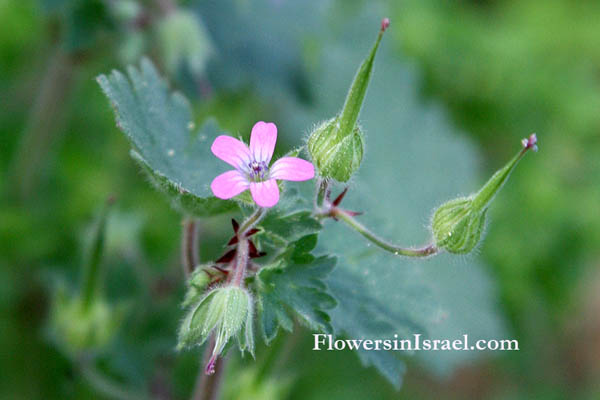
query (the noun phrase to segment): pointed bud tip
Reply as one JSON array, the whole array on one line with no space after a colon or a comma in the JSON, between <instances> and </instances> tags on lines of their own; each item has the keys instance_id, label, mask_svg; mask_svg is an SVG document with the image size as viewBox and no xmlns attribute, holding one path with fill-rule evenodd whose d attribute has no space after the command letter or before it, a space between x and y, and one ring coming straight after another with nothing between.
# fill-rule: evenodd
<instances>
[{"instance_id":1,"label":"pointed bud tip","mask_svg":"<svg viewBox=\"0 0 600 400\"><path fill-rule=\"evenodd\" d=\"M215 373L216 355L212 355L210 359L205 368L205 371L204 371L206 375L212 375Z\"/></svg>"},{"instance_id":2,"label":"pointed bud tip","mask_svg":"<svg viewBox=\"0 0 600 400\"><path fill-rule=\"evenodd\" d=\"M523 146L524 150L532 149L535 152L539 151L538 150L537 141L537 137L535 133L533 133L527 138L523 138L521 142Z\"/></svg>"},{"instance_id":3,"label":"pointed bud tip","mask_svg":"<svg viewBox=\"0 0 600 400\"><path fill-rule=\"evenodd\" d=\"M390 23L390 22L389 18L385 17L387 18L383 18L381 22L381 31L384 32L389 27Z\"/></svg>"}]
</instances>

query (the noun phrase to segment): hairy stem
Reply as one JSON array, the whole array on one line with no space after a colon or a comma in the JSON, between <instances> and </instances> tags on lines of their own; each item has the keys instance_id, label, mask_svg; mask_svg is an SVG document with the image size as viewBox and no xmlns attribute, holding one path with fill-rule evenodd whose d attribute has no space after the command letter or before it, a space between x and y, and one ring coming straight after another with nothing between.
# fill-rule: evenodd
<instances>
[{"instance_id":1,"label":"hairy stem","mask_svg":"<svg viewBox=\"0 0 600 400\"><path fill-rule=\"evenodd\" d=\"M249 259L249 247L247 239L240 239L237 246L236 256L235 263L235 268L232 277L231 281L234 286L242 287L243 281L246 274L247 267Z\"/></svg>"},{"instance_id":2,"label":"hairy stem","mask_svg":"<svg viewBox=\"0 0 600 400\"><path fill-rule=\"evenodd\" d=\"M238 231L238 234L241 238L247 231L251 229L263 218L266 213L266 208L259 207L243 222Z\"/></svg>"},{"instance_id":3,"label":"hairy stem","mask_svg":"<svg viewBox=\"0 0 600 400\"><path fill-rule=\"evenodd\" d=\"M204 353L203 362L200 368L196 382L196 386L192 398L194 400L214 400L218 398L220 387L222 383L226 359L224 358L217 363L212 364L214 369L213 374L206 374L202 365L210 365L212 358L212 353L215 346L215 339L213 335L207 345ZM249 248L248 239L245 238L245 234L251 229L263 218L266 213L266 209L262 208L257 208L242 224L237 231L238 240L235 259L231 263L231 272L229 276L231 284L241 287L247 270L249 258Z\"/></svg>"},{"instance_id":4,"label":"hairy stem","mask_svg":"<svg viewBox=\"0 0 600 400\"><path fill-rule=\"evenodd\" d=\"M181 254L182 264L185 276L189 277L199 262L198 245L198 226L197 221L193 218L188 218L183 221L181 248Z\"/></svg>"},{"instance_id":5,"label":"hairy stem","mask_svg":"<svg viewBox=\"0 0 600 400\"><path fill-rule=\"evenodd\" d=\"M370 231L344 210L333 208L330 216L337 218L343 221L348 225L374 244L383 249L396 255L400 255L410 257L426 257L437 253L438 249L432 244L422 248L414 249L401 247L390 243L380 238Z\"/></svg>"},{"instance_id":6,"label":"hairy stem","mask_svg":"<svg viewBox=\"0 0 600 400\"><path fill-rule=\"evenodd\" d=\"M205 375L203 366L207 364L211 357L213 349L215 345L214 335L208 342L203 355L203 362L200 366L196 382L196 384L191 400L215 400L218 398L221 385L223 380L227 357L222 359L217 363L214 365L214 373L210 375Z\"/></svg>"},{"instance_id":7,"label":"hairy stem","mask_svg":"<svg viewBox=\"0 0 600 400\"><path fill-rule=\"evenodd\" d=\"M245 238L245 234L251 229L263 218L266 213L266 209L262 208L257 208L241 225L237 232L238 242L236 250L236 258L233 265L233 273L230 278L233 285L241 287L246 273L249 259L249 246L248 239Z\"/></svg>"}]
</instances>

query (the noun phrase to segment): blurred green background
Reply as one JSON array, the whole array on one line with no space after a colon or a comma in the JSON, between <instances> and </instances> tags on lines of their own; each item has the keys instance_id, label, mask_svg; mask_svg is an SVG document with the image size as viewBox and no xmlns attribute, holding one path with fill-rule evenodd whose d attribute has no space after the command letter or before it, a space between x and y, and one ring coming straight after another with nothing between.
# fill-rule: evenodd
<instances>
[{"instance_id":1,"label":"blurred green background","mask_svg":"<svg viewBox=\"0 0 600 400\"><path fill-rule=\"evenodd\" d=\"M283 138L277 153L300 143L312 126L340 107L354 71L374 39L381 16L389 16L392 22L379 53L362 120L367 132L367 162L379 158L412 160L427 173L423 193L406 192L402 208L425 197L430 207L460 192L472 190L514 154L519 139L537 131L541 151L523 160L491 208L491 222L478 254L456 263L481 262L508 338L519 339L520 352L483 353L441 375L410 359L402 390L398 392L372 368L363 369L357 356L349 352L310 352L311 336L305 329L294 333L277 362L269 359L269 350L259 347L257 362L231 357L226 399L341 399L388 398L595 399L600 397L600 137L600 2L589 0L352 1L230 0L224 1L0 0L0 363L0 398L135 398L133 391L163 399L187 399L193 388L200 352L174 353L184 283L178 254L181 219L149 184L128 155L129 144L115 125L113 113L94 79L99 74L137 62L144 55L150 56L172 84L191 99L199 121L212 114L229 133L247 135L256 120L276 121ZM109 195L117 199L109 217L104 258L106 299L128 309L117 337L99 351L95 371L80 369L48 329L51 299L58 286L74 288L80 278L89 229ZM217 254L229 228L218 218L202 222L201 258L208 260ZM386 154L369 153L369 138L402 138L407 131L406 149L389 149ZM427 214L404 221L407 241L421 240ZM373 129L385 114L403 115L401 124L385 130ZM417 156L408 149L418 148L422 130L425 149Z\"/></svg>"}]
</instances>

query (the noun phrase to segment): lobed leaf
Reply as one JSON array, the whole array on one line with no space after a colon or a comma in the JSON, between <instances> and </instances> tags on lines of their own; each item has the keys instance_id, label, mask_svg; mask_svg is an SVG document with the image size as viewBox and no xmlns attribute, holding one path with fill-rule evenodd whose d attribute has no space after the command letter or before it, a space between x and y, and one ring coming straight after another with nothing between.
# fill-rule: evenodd
<instances>
[{"instance_id":1,"label":"lobed leaf","mask_svg":"<svg viewBox=\"0 0 600 400\"><path fill-rule=\"evenodd\" d=\"M260 315L260 321L265 341L268 343L275 338L280 326L286 330L291 331L293 327L293 317L296 317L310 328L318 331L331 333L333 329L331 325L328 311L336 306L337 302L330 294L324 280L334 268L336 261L336 257L324 256L316 257L310 253L316 245L317 235L308 235L291 244L283 254L271 265L260 270L255 281L258 300L258 308Z\"/></svg>"},{"instance_id":2,"label":"lobed leaf","mask_svg":"<svg viewBox=\"0 0 600 400\"><path fill-rule=\"evenodd\" d=\"M127 76L116 70L109 75L100 75L97 79L103 91L110 101L115 111L118 126L125 134L133 146L132 156L147 174L154 185L168 196L178 211L198 216L215 215L233 210L238 207L234 201L224 201L213 197L209 185L213 178L224 170L225 165L211 153L210 146L215 137L222 133L214 121L210 120L196 131L189 103L186 98L177 92L170 92L167 86L149 60L143 59L139 68L129 67Z\"/></svg>"}]
</instances>

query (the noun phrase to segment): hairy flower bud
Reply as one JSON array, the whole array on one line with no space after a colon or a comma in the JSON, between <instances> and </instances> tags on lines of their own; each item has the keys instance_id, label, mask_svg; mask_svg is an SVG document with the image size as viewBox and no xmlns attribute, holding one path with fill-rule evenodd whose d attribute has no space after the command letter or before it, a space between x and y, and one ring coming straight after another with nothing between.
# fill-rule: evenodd
<instances>
[{"instance_id":1,"label":"hairy flower bud","mask_svg":"<svg viewBox=\"0 0 600 400\"><path fill-rule=\"evenodd\" d=\"M375 43L370 52L359 68L347 95L343 108L337 116L319 125L310 135L307 144L308 150L319 174L324 178L331 178L341 182L346 182L359 167L364 153L364 137L357 122L369 83L372 71L375 56L385 29L390 25L387 18L382 21L381 28Z\"/></svg>"},{"instance_id":2,"label":"hairy flower bud","mask_svg":"<svg viewBox=\"0 0 600 400\"><path fill-rule=\"evenodd\" d=\"M467 254L477 245L481 238L484 229L486 212L494 197L506 181L524 154L530 149L537 151L537 136L533 134L528 138L522 140L523 149L508 163L494 174L478 192L470 196L449 201L438 208L433 215L431 229L436 247L457 254Z\"/></svg>"},{"instance_id":3,"label":"hairy flower bud","mask_svg":"<svg viewBox=\"0 0 600 400\"><path fill-rule=\"evenodd\" d=\"M240 350L247 350L253 354L254 348L253 325L252 321L253 315L253 303L252 298L248 291L235 285L213 289L207 294L194 306L190 310L180 326L178 349L203 344L212 333L215 337L215 343L211 359L206 368L206 374L212 373L216 359L223 351L227 343L233 336L237 336Z\"/></svg>"},{"instance_id":4,"label":"hairy flower bud","mask_svg":"<svg viewBox=\"0 0 600 400\"><path fill-rule=\"evenodd\" d=\"M434 214L432 222L432 229L436 246L451 253L460 254L469 253L478 243L482 235L485 223L485 209L480 212L475 211L472 207L472 198L459 198L450 201L439 207Z\"/></svg>"},{"instance_id":5,"label":"hairy flower bud","mask_svg":"<svg viewBox=\"0 0 600 400\"><path fill-rule=\"evenodd\" d=\"M350 135L339 138L336 133L339 129L339 118L335 118L323 123L314 130L307 143L309 152L317 169L322 177L334 179L341 182L346 182L359 167L363 157L364 147L364 138L359 126L356 125Z\"/></svg>"}]
</instances>

